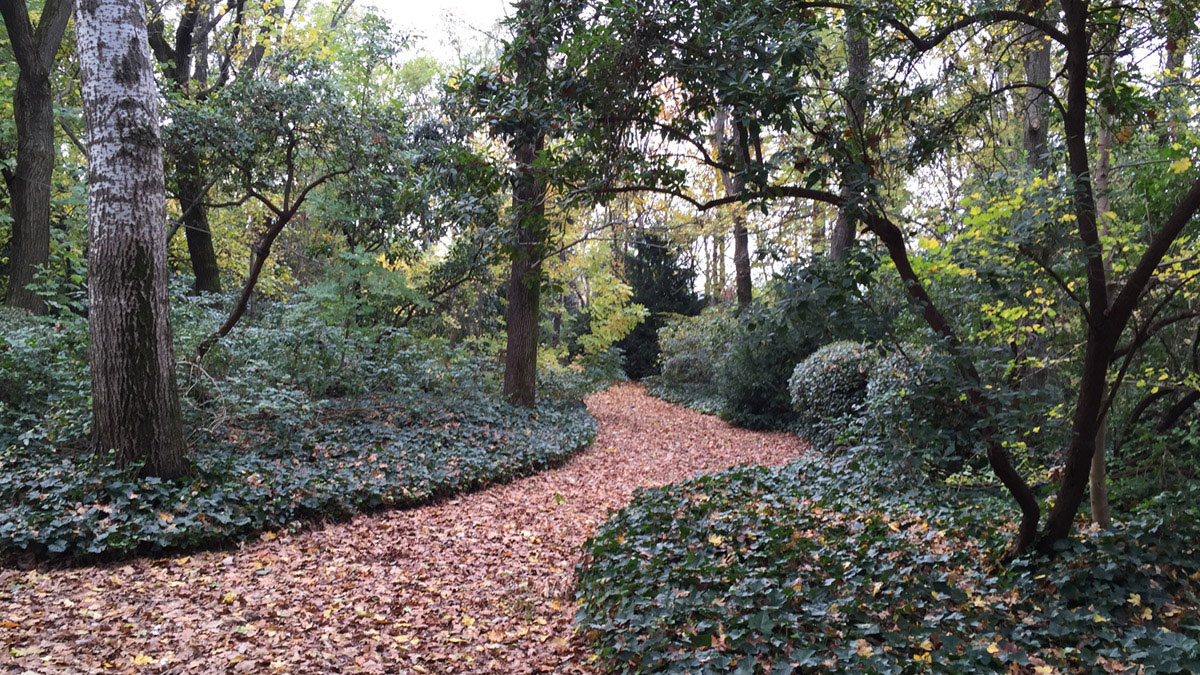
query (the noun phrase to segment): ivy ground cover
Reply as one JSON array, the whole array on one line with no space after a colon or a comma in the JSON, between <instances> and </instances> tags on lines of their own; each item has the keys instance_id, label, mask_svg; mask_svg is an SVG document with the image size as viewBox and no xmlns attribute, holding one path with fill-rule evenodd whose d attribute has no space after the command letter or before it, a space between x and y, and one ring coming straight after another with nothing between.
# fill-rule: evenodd
<instances>
[{"instance_id":1,"label":"ivy ground cover","mask_svg":"<svg viewBox=\"0 0 1200 675\"><path fill-rule=\"evenodd\" d=\"M91 454L65 455L45 446L11 447L0 455L0 552L10 557L30 554L45 557L116 555L186 549L237 542L265 531L298 526L317 518L342 519L360 510L410 506L527 474L560 462L592 441L596 425L581 404L544 404L533 411L478 397L418 411L389 399L315 405L308 415L266 418L227 427L221 437L206 435L195 445L195 475L172 481L137 477L135 471L116 469Z\"/></svg>"},{"instance_id":2,"label":"ivy ground cover","mask_svg":"<svg viewBox=\"0 0 1200 675\"><path fill-rule=\"evenodd\" d=\"M579 628L613 669L622 673L1035 673L1200 673L1200 541L1195 506L1177 512L1173 522L1147 517L1102 533L1093 529L1053 561L1027 560L1003 567L998 561L1008 535L1000 525L1008 512L1004 503L960 492L892 494L855 481L849 468L835 472L817 460L805 458L782 468L744 468L640 493L586 544L586 558L578 573Z\"/></svg>"}]
</instances>

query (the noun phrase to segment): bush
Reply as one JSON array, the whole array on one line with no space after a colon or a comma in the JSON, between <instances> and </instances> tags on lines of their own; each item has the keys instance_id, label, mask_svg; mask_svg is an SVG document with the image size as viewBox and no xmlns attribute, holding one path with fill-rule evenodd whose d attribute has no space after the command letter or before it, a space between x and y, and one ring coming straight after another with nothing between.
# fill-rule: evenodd
<instances>
[{"instance_id":1,"label":"bush","mask_svg":"<svg viewBox=\"0 0 1200 675\"><path fill-rule=\"evenodd\" d=\"M790 428L797 421L788 390L788 380L796 366L821 346L839 340L873 341L882 336L899 307L887 299L892 288L871 279L871 260L861 255L845 262L820 259L806 267L791 269L763 298L771 302L756 302L742 311L738 333L734 336L718 374L719 389L723 400L722 416L733 423L750 428Z\"/></svg>"},{"instance_id":2,"label":"bush","mask_svg":"<svg viewBox=\"0 0 1200 675\"><path fill-rule=\"evenodd\" d=\"M87 328L83 320L71 314L56 318L32 316L20 310L0 307L0 444L0 448L43 443L74 444L86 440L90 431L90 383L86 364Z\"/></svg>"},{"instance_id":3,"label":"bush","mask_svg":"<svg viewBox=\"0 0 1200 675\"><path fill-rule=\"evenodd\" d=\"M843 418L852 416L862 403L867 389L868 377L878 358L871 347L862 343L844 341L829 344L819 349L795 367L788 385L793 407L798 413L801 430L811 440L824 442L831 437L831 426L840 426L846 422Z\"/></svg>"},{"instance_id":4,"label":"bush","mask_svg":"<svg viewBox=\"0 0 1200 675\"><path fill-rule=\"evenodd\" d=\"M588 395L602 389L615 381L624 379L621 350L615 347L611 347L604 351L596 354L581 354L571 363L562 366L550 354L548 359L539 355L539 363L537 392L540 399L580 402Z\"/></svg>"},{"instance_id":5,"label":"bush","mask_svg":"<svg viewBox=\"0 0 1200 675\"><path fill-rule=\"evenodd\" d=\"M81 319L24 319L0 325L0 422L0 558L26 551L43 557L116 555L221 544L312 518L339 518L365 508L417 505L438 497L527 474L561 460L590 443L596 426L582 405L547 398L535 411L500 403L494 355L450 347L444 339L417 337L403 330L315 323L291 306L260 305L253 320L216 344L200 369L180 363L181 397L189 430L193 475L176 481L138 478L138 467L112 468L112 457L85 452L91 419L86 361L86 326ZM190 354L196 342L224 317L211 298L172 298L177 353ZM590 370L571 375L594 387ZM596 366L614 370L611 357Z\"/></svg>"},{"instance_id":6,"label":"bush","mask_svg":"<svg viewBox=\"0 0 1200 675\"><path fill-rule=\"evenodd\" d=\"M721 404L716 382L716 374L720 363L729 347L729 342L736 329L736 318L731 308L726 304L707 308L697 316L675 315L667 318L658 335L662 357L661 374L644 379L649 392L662 398L713 414L720 412Z\"/></svg>"},{"instance_id":7,"label":"bush","mask_svg":"<svg viewBox=\"0 0 1200 675\"><path fill-rule=\"evenodd\" d=\"M612 670L622 673L917 673L1052 672L1132 672L1188 673L1200 670L1200 616L1195 595L1200 591L1200 512L1195 501L1180 519L1141 518L1102 532L1093 531L1051 560L1023 560L1006 567L996 563L1011 535L998 516L1012 510L994 499L944 490L899 494L872 489L845 467L835 470L818 460L803 459L781 468L745 467L675 485L640 491L585 544L585 559L577 570L577 626Z\"/></svg>"},{"instance_id":8,"label":"bush","mask_svg":"<svg viewBox=\"0 0 1200 675\"><path fill-rule=\"evenodd\" d=\"M814 351L825 339L824 330L815 323L787 321L788 317L771 312L771 308L755 305L745 310L740 326L726 359L722 361L718 373L718 388L722 401L721 416L733 424L751 429L789 429L796 421L787 387L787 381L796 364Z\"/></svg>"},{"instance_id":9,"label":"bush","mask_svg":"<svg viewBox=\"0 0 1200 675\"><path fill-rule=\"evenodd\" d=\"M975 426L976 420L963 399L963 383L950 362L932 351L911 348L904 351L907 356L896 354L879 359L872 368L867 379L861 411L852 424L846 426L842 440L886 464L883 469L940 478L961 471L967 466L982 466L985 458Z\"/></svg>"}]
</instances>

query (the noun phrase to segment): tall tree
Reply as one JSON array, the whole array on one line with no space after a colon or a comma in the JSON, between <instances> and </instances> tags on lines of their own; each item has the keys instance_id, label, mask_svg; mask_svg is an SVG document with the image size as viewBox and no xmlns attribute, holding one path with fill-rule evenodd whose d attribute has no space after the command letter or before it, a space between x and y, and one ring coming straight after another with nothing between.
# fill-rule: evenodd
<instances>
[{"instance_id":1,"label":"tall tree","mask_svg":"<svg viewBox=\"0 0 1200 675\"><path fill-rule=\"evenodd\" d=\"M548 184L544 171L537 163L545 148L546 130L536 92L541 90L547 71L548 43L548 0L524 0L516 5L517 34L512 59L516 90L527 99L513 119L510 147L514 164L512 182L512 240L509 245L510 269L507 287L506 342L503 395L512 402L524 406L533 406L536 401L537 354L539 338L540 298L543 275L541 260L547 247L546 203Z\"/></svg>"},{"instance_id":2,"label":"tall tree","mask_svg":"<svg viewBox=\"0 0 1200 675\"><path fill-rule=\"evenodd\" d=\"M159 61L173 91L181 97L207 97L207 50L212 6L210 0L187 0L180 15L173 46L166 41L161 16L151 19L149 35L154 54ZM202 168L198 157L189 144L180 142L171 149L171 157L174 168L175 190L181 212L180 221L183 228L194 276L194 290L198 292L217 292L221 291L220 272L209 225ZM244 12L244 1L237 4L236 20L241 22ZM227 65L221 72L217 86L228 80L229 69ZM192 83L202 91L191 92Z\"/></svg>"},{"instance_id":3,"label":"tall tree","mask_svg":"<svg viewBox=\"0 0 1200 675\"><path fill-rule=\"evenodd\" d=\"M845 43L847 70L847 83L845 95L845 103L850 139L862 139L866 136L863 132L870 61L868 38L864 29L862 12L845 11ZM849 208L840 208L838 213L830 240L829 256L836 260L844 258L854 240L857 225ZM840 196L847 203L853 202L856 190L855 181L861 181L854 168L862 166L857 162L847 162L841 174Z\"/></svg>"},{"instance_id":4,"label":"tall tree","mask_svg":"<svg viewBox=\"0 0 1200 675\"><path fill-rule=\"evenodd\" d=\"M87 127L89 240L89 360L91 368L94 420L94 444L98 451L115 450L120 465L144 461L143 473L171 479L189 472L175 377L167 288L165 225L165 194L157 94L142 0L110 0L84 3L76 11L77 46L82 79L82 99Z\"/></svg>"},{"instance_id":5,"label":"tall tree","mask_svg":"<svg viewBox=\"0 0 1200 675\"><path fill-rule=\"evenodd\" d=\"M748 160L747 134L745 126L740 120L734 120L732 140L724 137L729 115L727 110L722 109L717 112L714 125L714 137L716 145L716 153L721 159L721 165L718 170L726 197L734 199L745 189ZM732 209L736 295L739 306L744 307L752 301L753 289L750 263L749 242L745 208L740 204L734 204Z\"/></svg>"},{"instance_id":6,"label":"tall tree","mask_svg":"<svg viewBox=\"0 0 1200 675\"><path fill-rule=\"evenodd\" d=\"M40 298L29 287L38 268L49 260L51 179L54 165L54 119L50 72L71 15L75 0L46 0L36 27L32 24L25 0L0 0L0 8L19 70L13 104L18 141L16 170L4 174L11 198L13 224L12 231L10 276L4 304L38 313L44 309Z\"/></svg>"},{"instance_id":7,"label":"tall tree","mask_svg":"<svg viewBox=\"0 0 1200 675\"><path fill-rule=\"evenodd\" d=\"M746 189L735 198L703 199L692 196L689 184L667 170L652 176L635 170L608 180L618 192L646 190L676 195L704 211L739 201L756 203L777 199L807 199L851 212L886 250L917 311L948 352L964 382L962 392L985 440L988 462L1021 511L1013 553L1037 548L1048 552L1069 533L1087 487L1099 427L1128 372L1129 361L1163 325L1171 325L1147 299L1159 285L1164 263L1200 207L1200 180L1176 181L1138 236L1107 242L1100 237L1089 150L1089 132L1096 130L1088 96L1099 68L1094 27L1127 10L1078 0L1060 0L1061 21L1022 11L945 4L946 15L909 24L888 7L863 7L882 36L876 62L913 75L882 88L874 101L892 139L909 136L899 153L868 136L853 143L860 155L842 152L846 133L829 103L831 90L843 96L819 57L829 22L848 6L836 0L806 3L803 14L772 0L697 3L679 2L625 2L600 5L579 30L587 32L588 74L599 83L620 76L632 83L622 95L641 115L600 139L594 153L636 134L655 134L691 148L703 148L702 120L733 101L746 118L791 134L805 144L777 149L771 161L764 161L756 143ZM989 141L972 137L981 113L997 105L1007 91L1030 89L1048 93L1047 124L1038 129L1061 141L1065 156L1035 150L1034 157L1048 157L1046 175L1062 186L1065 213L1055 222L1043 210L1034 215L1040 231L1054 230L1057 258L1036 261L1079 312L1075 339L1082 355L1074 379L1073 413L1062 481L1044 525L1039 499L1016 467L999 434L1004 401L986 381L952 315L942 310L907 249L924 223L912 220L894 196L938 156L970 154ZM954 52L969 32L992 29L1021 41L1030 27L1046 37L1053 62L1063 64L1053 75L1058 95L1036 82L989 82L983 92L971 88L972 68L963 68ZM850 202L831 184L851 163L871 167L854 202ZM1120 58L1142 52L1143 32L1121 33ZM1104 266L1107 248L1129 253L1118 280ZM1171 166L1175 175L1188 171L1192 160L1184 156ZM991 49L986 58L999 62L1009 50ZM993 245L1017 245L993 231ZM694 163L710 163L708 158L693 152ZM1140 8L1131 8L1129 16L1147 16ZM613 36L612 47L599 42Z\"/></svg>"}]
</instances>

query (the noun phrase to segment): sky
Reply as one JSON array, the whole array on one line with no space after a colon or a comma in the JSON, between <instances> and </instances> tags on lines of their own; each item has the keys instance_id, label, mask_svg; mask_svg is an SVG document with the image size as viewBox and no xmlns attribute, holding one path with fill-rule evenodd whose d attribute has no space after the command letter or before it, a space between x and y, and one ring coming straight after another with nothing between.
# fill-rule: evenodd
<instances>
[{"instance_id":1,"label":"sky","mask_svg":"<svg viewBox=\"0 0 1200 675\"><path fill-rule=\"evenodd\" d=\"M468 44L477 44L487 39L486 35L494 30L496 23L505 16L509 4L508 0L360 0L356 4L361 7L375 7L390 20L395 28L421 34L425 37L420 47L433 55L447 58L453 56L454 52L447 39L453 33L457 33L462 41Z\"/></svg>"}]
</instances>

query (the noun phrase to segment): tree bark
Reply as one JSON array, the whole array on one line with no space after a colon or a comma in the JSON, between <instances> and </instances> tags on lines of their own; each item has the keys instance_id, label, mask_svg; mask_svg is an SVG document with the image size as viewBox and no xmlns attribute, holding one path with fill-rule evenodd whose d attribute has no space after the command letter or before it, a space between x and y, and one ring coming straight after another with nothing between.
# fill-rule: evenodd
<instances>
[{"instance_id":1,"label":"tree bark","mask_svg":"<svg viewBox=\"0 0 1200 675\"><path fill-rule=\"evenodd\" d=\"M1106 446L1108 418L1106 414L1097 424L1094 452L1089 473L1089 504L1093 521L1103 528L1108 528L1111 523L1111 513L1107 490ZM1111 151L1113 140L1110 115L1102 109L1098 112L1099 122L1097 137L1097 156L1094 188L1097 195L1096 205L1101 232L1104 236L1109 233L1110 220L1107 215L1110 209L1109 187L1111 174ZM1101 59L1101 79L1108 79L1111 75L1115 60L1113 40L1106 40L1102 49L1104 53ZM1111 255L1103 258L1106 279L1112 279Z\"/></svg>"},{"instance_id":2,"label":"tree bark","mask_svg":"<svg viewBox=\"0 0 1200 675\"><path fill-rule=\"evenodd\" d=\"M221 292L220 272L207 217L207 207L204 202L206 191L198 157L185 142L170 152L175 176L175 189L181 212L180 222L183 228L194 276L194 292ZM206 1L189 0L186 4L175 33L175 46L171 47L162 35L161 24L157 24L155 33L150 37L155 43L154 52L176 92L185 97L189 95L189 87L194 71L200 77L199 84L203 87L207 78L207 34L204 25L212 8Z\"/></svg>"},{"instance_id":3,"label":"tree bark","mask_svg":"<svg viewBox=\"0 0 1200 675\"><path fill-rule=\"evenodd\" d=\"M863 142L863 132L865 109L865 92L869 75L869 46L867 37L861 29L861 16L851 12L846 12L845 46L847 57L847 91L846 110L853 138ZM839 209L829 244L829 257L834 260L840 260L847 254L855 238L857 223L846 206ZM856 179L853 166L849 161L841 173L840 196L845 204L853 202L855 194L853 183Z\"/></svg>"},{"instance_id":4,"label":"tree bark","mask_svg":"<svg viewBox=\"0 0 1200 675\"><path fill-rule=\"evenodd\" d=\"M746 128L740 120L735 120L733 126L733 140L731 145L725 139L728 112L721 110L714 121L713 141L717 153L723 163L734 167L732 171L723 169L719 171L726 198L736 197L745 190L747 169L749 164L748 136ZM734 273L737 302L741 308L751 303L753 292L747 227L744 205L734 203L732 214L732 230L734 246ZM722 244L722 267L724 248Z\"/></svg>"},{"instance_id":5,"label":"tree bark","mask_svg":"<svg viewBox=\"0 0 1200 675\"><path fill-rule=\"evenodd\" d=\"M506 342L503 396L516 405L531 407L536 404L537 362L542 274L541 257L544 251L548 234L545 218L545 205L548 187L543 171L535 167L535 162L544 149L545 133L541 122L525 112L511 146L515 167L512 204L515 240L510 247L510 273L507 289ZM530 89L546 72L546 52L538 22L547 9L545 0L525 0L517 5L517 15L523 17L524 41L515 57L516 85Z\"/></svg>"},{"instance_id":6,"label":"tree bark","mask_svg":"<svg viewBox=\"0 0 1200 675\"><path fill-rule=\"evenodd\" d=\"M1049 97L1041 88L1049 83L1051 75L1050 40L1043 32L1035 28L1029 28L1025 37L1024 65L1026 81L1037 86L1025 89L1023 144L1027 165L1038 172L1044 172L1048 168L1049 158L1047 107ZM1032 15L1039 14L1045 5L1045 0L1025 0L1022 11Z\"/></svg>"},{"instance_id":7,"label":"tree bark","mask_svg":"<svg viewBox=\"0 0 1200 675\"><path fill-rule=\"evenodd\" d=\"M157 95L142 0L110 0L83 3L76 12L77 44L82 80L82 100L88 132L89 290L89 358L92 374L94 444L98 453L114 449L119 466L144 460L143 474L169 478L189 472L176 385L167 292L164 183Z\"/></svg>"},{"instance_id":8,"label":"tree bark","mask_svg":"<svg viewBox=\"0 0 1200 675\"><path fill-rule=\"evenodd\" d=\"M28 288L40 267L49 261L51 184L54 165L54 119L50 72L73 8L73 0L47 0L37 27L33 28L24 0L0 0L0 8L18 66L18 77L13 99L14 116L17 135L17 163L8 183L11 197L12 233L10 257L10 273L4 304L37 313L45 311L41 298Z\"/></svg>"},{"instance_id":9,"label":"tree bark","mask_svg":"<svg viewBox=\"0 0 1200 675\"><path fill-rule=\"evenodd\" d=\"M194 276L194 292L218 292L222 290L220 271L207 216L207 207L204 203L206 187L200 171L199 161L189 147L183 147L173 153L177 185L177 195L182 215L181 219Z\"/></svg>"}]
</instances>

